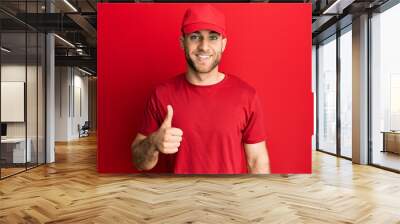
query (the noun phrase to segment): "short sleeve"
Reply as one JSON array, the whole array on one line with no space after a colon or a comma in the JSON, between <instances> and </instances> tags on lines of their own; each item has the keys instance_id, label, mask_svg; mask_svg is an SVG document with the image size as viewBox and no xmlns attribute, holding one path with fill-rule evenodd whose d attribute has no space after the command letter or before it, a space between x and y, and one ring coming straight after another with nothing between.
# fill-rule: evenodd
<instances>
[{"instance_id":1,"label":"short sleeve","mask_svg":"<svg viewBox=\"0 0 400 224\"><path fill-rule=\"evenodd\" d=\"M256 93L255 94L249 105L247 118L246 123L243 134L243 142L247 144L254 144L265 140L265 134L264 121L263 112L259 98Z\"/></svg>"},{"instance_id":2,"label":"short sleeve","mask_svg":"<svg viewBox=\"0 0 400 224\"><path fill-rule=\"evenodd\" d=\"M153 91L153 92L150 96L146 104L141 123L138 132L146 136L159 129L158 128L160 127L161 123L159 107L159 101L158 99L155 91Z\"/></svg>"}]
</instances>

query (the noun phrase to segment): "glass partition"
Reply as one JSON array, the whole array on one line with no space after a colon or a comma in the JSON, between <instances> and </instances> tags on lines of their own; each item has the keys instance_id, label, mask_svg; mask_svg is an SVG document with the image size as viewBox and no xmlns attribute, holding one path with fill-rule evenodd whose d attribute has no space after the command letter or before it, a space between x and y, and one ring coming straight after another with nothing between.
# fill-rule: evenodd
<instances>
[{"instance_id":1,"label":"glass partition","mask_svg":"<svg viewBox=\"0 0 400 224\"><path fill-rule=\"evenodd\" d=\"M46 160L45 143L45 99L46 99L45 95L46 91L45 90L46 86L45 81L46 81L45 74L46 56L45 47L46 43L45 34L41 33L38 33L38 58L37 73L38 71L37 78L37 103L38 101L37 110L37 126L38 130L37 137L37 146L38 150L37 161L39 165L44 164Z\"/></svg>"},{"instance_id":2,"label":"glass partition","mask_svg":"<svg viewBox=\"0 0 400 224\"><path fill-rule=\"evenodd\" d=\"M318 50L318 93L318 149L327 152L336 154L336 84L336 37L335 35L319 45Z\"/></svg>"},{"instance_id":3,"label":"glass partition","mask_svg":"<svg viewBox=\"0 0 400 224\"><path fill-rule=\"evenodd\" d=\"M26 46L26 32L1 33L1 35L1 45L2 49L1 56L1 104L0 108L1 112L1 120L3 132L1 142L1 175L4 177L20 172L26 169L26 162L31 162L31 152L26 140L26 86L26 80L27 70L26 61L27 57Z\"/></svg>"},{"instance_id":4,"label":"glass partition","mask_svg":"<svg viewBox=\"0 0 400 224\"><path fill-rule=\"evenodd\" d=\"M37 120L38 112L38 104L37 100L38 96L38 90L37 86L38 82L38 47L37 49L38 41L38 36L36 32L28 32L27 35L27 72L27 97L26 101L27 105L26 109L27 111L27 137L28 149L30 148L31 153L30 154L31 157L29 162L27 164L28 168L32 167L37 165L37 161L38 153L37 154L38 147L37 140L38 124L37 126L38 118Z\"/></svg>"},{"instance_id":5,"label":"glass partition","mask_svg":"<svg viewBox=\"0 0 400 224\"><path fill-rule=\"evenodd\" d=\"M1 141L0 148L0 178L4 178L41 164L45 163L45 61L46 57L45 46L46 42L45 38L45 34L16 18L20 16L24 16L24 13L43 13L44 9L45 1L0 1L0 7L4 7L9 9L13 9L15 14L7 14L0 10L0 42L1 50L0 65L1 69L0 78L1 83L0 88L1 97L0 100Z\"/></svg>"}]
</instances>

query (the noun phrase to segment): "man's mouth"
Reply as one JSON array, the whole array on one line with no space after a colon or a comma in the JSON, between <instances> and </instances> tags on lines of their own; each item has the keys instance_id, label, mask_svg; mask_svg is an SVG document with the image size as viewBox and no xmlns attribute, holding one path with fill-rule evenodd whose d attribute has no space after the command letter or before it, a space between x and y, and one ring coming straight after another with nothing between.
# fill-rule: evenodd
<instances>
[{"instance_id":1,"label":"man's mouth","mask_svg":"<svg viewBox=\"0 0 400 224\"><path fill-rule=\"evenodd\" d=\"M197 58L200 62L205 61L206 61L211 58L211 55L207 55L197 54L196 56Z\"/></svg>"}]
</instances>

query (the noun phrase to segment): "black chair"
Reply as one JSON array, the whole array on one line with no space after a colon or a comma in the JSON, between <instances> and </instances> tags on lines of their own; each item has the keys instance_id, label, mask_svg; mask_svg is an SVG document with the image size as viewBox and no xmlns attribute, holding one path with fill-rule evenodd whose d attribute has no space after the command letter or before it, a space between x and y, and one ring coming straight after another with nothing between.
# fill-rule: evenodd
<instances>
[{"instance_id":1,"label":"black chair","mask_svg":"<svg viewBox=\"0 0 400 224\"><path fill-rule=\"evenodd\" d=\"M79 134L79 138L81 137L85 137L89 136L89 130L90 128L89 121L85 121L84 125L80 127L80 125L78 125Z\"/></svg>"}]
</instances>

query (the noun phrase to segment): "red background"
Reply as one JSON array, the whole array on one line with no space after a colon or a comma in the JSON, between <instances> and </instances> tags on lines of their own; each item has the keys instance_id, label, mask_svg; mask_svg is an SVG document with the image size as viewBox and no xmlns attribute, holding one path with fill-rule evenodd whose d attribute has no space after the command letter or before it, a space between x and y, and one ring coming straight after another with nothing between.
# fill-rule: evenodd
<instances>
[{"instance_id":1,"label":"red background","mask_svg":"<svg viewBox=\"0 0 400 224\"><path fill-rule=\"evenodd\" d=\"M311 173L311 142L313 130L313 99L311 88L311 4L301 4L232 3L228 4L214 4L226 15L228 43L221 62L220 71L236 75L256 88L264 108L265 125L268 138L267 142L272 173ZM136 172L131 161L130 145L136 134L143 113L145 102L153 86L184 71L186 67L183 50L179 47L180 25L185 9L194 3L183 4L131 3L98 3L98 164L98 172L115 173ZM163 172L163 161L150 172Z\"/></svg>"}]
</instances>

